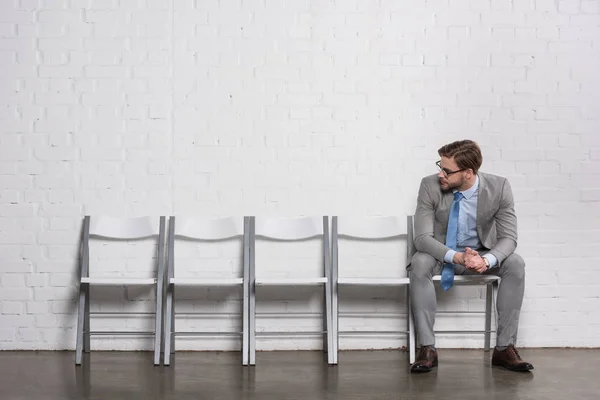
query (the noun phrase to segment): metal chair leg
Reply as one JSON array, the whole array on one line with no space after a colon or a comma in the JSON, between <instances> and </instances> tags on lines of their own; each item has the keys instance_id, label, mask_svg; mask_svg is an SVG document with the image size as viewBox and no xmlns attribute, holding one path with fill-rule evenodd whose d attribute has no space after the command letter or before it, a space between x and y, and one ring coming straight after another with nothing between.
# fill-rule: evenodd
<instances>
[{"instance_id":1,"label":"metal chair leg","mask_svg":"<svg viewBox=\"0 0 600 400\"><path fill-rule=\"evenodd\" d=\"M84 340L84 333L86 302L85 290L82 286L84 284L80 284L79 296L78 313L77 333L76 342L76 350L75 365L81 365L82 361Z\"/></svg>"},{"instance_id":2,"label":"metal chair leg","mask_svg":"<svg viewBox=\"0 0 600 400\"><path fill-rule=\"evenodd\" d=\"M242 314L242 365L247 366L249 363L249 334L249 322L248 317L249 309L249 298L248 291L247 287L244 287L243 307Z\"/></svg>"},{"instance_id":3,"label":"metal chair leg","mask_svg":"<svg viewBox=\"0 0 600 400\"><path fill-rule=\"evenodd\" d=\"M85 309L84 316L85 314L84 325L84 345L83 349L85 353L89 353L91 351L90 340L91 335L90 334L91 329L90 326L90 292L91 290L90 285L85 285L84 291L86 300L85 303Z\"/></svg>"},{"instance_id":4,"label":"metal chair leg","mask_svg":"<svg viewBox=\"0 0 600 400\"><path fill-rule=\"evenodd\" d=\"M256 365L255 355L256 339L255 328L256 330L256 312L255 305L256 299L255 290L255 286L252 282L250 286L249 305L249 365Z\"/></svg>"},{"instance_id":5,"label":"metal chair leg","mask_svg":"<svg viewBox=\"0 0 600 400\"><path fill-rule=\"evenodd\" d=\"M163 328L162 323L162 301L163 289L161 285L163 280L159 279L159 281L156 286L156 299L155 322L155 330L154 353L154 365L160 365L161 345L161 340Z\"/></svg>"},{"instance_id":6,"label":"metal chair leg","mask_svg":"<svg viewBox=\"0 0 600 400\"><path fill-rule=\"evenodd\" d=\"M338 364L339 344L339 316L338 312L339 308L338 287L337 284L333 283L332 292L331 294L332 298L331 312L332 322L331 320L332 328L332 340L333 364Z\"/></svg>"},{"instance_id":7,"label":"metal chair leg","mask_svg":"<svg viewBox=\"0 0 600 400\"><path fill-rule=\"evenodd\" d=\"M484 347L485 351L490 351L491 333L491 319L492 307L493 287L492 289L493 284L486 284L486 300L485 323L485 334Z\"/></svg>"},{"instance_id":8,"label":"metal chair leg","mask_svg":"<svg viewBox=\"0 0 600 400\"><path fill-rule=\"evenodd\" d=\"M335 348L333 344L333 319L332 310L331 287L329 281L325 283L325 302L326 324L327 346L328 364L332 365L336 364L335 353Z\"/></svg>"},{"instance_id":9,"label":"metal chair leg","mask_svg":"<svg viewBox=\"0 0 600 400\"><path fill-rule=\"evenodd\" d=\"M165 328L164 337L165 345L164 354L163 365L167 366L170 365L171 348L173 333L172 327L173 317L172 313L173 311L173 296L172 285L168 285L171 286L167 289L166 300L166 307Z\"/></svg>"},{"instance_id":10,"label":"metal chair leg","mask_svg":"<svg viewBox=\"0 0 600 400\"><path fill-rule=\"evenodd\" d=\"M176 350L175 348L176 344L175 337L175 331L176 333L175 326L176 317L175 310L176 288L174 284L171 288L172 303L171 314L171 346L170 344L171 351L171 355L174 355Z\"/></svg>"},{"instance_id":11,"label":"metal chair leg","mask_svg":"<svg viewBox=\"0 0 600 400\"><path fill-rule=\"evenodd\" d=\"M409 362L411 365L415 362L416 356L416 344L415 335L414 318L412 310L412 305L410 299L410 286L408 285L406 286L407 298L407 317L408 335L407 344L409 351Z\"/></svg>"}]
</instances>

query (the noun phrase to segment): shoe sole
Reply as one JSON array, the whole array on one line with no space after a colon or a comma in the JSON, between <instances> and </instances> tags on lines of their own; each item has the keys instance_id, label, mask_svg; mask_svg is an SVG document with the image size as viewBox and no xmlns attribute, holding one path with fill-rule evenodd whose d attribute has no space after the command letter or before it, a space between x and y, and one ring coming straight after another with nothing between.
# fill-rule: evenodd
<instances>
[{"instance_id":1,"label":"shoe sole","mask_svg":"<svg viewBox=\"0 0 600 400\"><path fill-rule=\"evenodd\" d=\"M511 368L505 365L497 363L492 363L492 366L504 368L504 369L515 372L528 372L534 369L534 367L521 369L513 368Z\"/></svg>"}]
</instances>

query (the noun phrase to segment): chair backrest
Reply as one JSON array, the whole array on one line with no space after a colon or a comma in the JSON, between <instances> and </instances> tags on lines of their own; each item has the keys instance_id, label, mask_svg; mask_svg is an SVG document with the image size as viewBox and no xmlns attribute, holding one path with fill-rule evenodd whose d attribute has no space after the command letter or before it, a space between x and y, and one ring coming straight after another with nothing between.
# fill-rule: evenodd
<instances>
[{"instance_id":1,"label":"chair backrest","mask_svg":"<svg viewBox=\"0 0 600 400\"><path fill-rule=\"evenodd\" d=\"M93 236L103 237L113 239L139 239L160 234L160 221L147 216L132 218L121 218L102 216L97 216L93 218L90 217L89 234Z\"/></svg>"},{"instance_id":2,"label":"chair backrest","mask_svg":"<svg viewBox=\"0 0 600 400\"><path fill-rule=\"evenodd\" d=\"M382 239L395 237L407 234L407 222L405 217L391 216L377 216L373 217L332 217L337 223L337 231L338 235L366 239Z\"/></svg>"},{"instance_id":3,"label":"chair backrest","mask_svg":"<svg viewBox=\"0 0 600 400\"><path fill-rule=\"evenodd\" d=\"M171 216L169 222L168 249L168 274L170 278L175 277L175 269L179 277L227 278L234 277L240 277L243 270L242 256L247 255L245 240L243 245L234 239L246 238L249 224L248 219L244 217L221 217L215 218L199 217ZM177 238L182 239L177 241L177 246L175 244Z\"/></svg>"},{"instance_id":4,"label":"chair backrest","mask_svg":"<svg viewBox=\"0 0 600 400\"><path fill-rule=\"evenodd\" d=\"M329 275L330 263L329 226L329 217L252 217L250 226L251 270L251 275L255 275L254 265L256 257L256 236L266 239L272 239L270 243L264 245L269 250L260 252L259 273L261 277L269 276L278 277L325 277ZM310 239L321 237L320 243ZM292 243L304 240L308 243ZM273 244L273 240L280 242ZM318 262L315 261L318 256Z\"/></svg>"},{"instance_id":5,"label":"chair backrest","mask_svg":"<svg viewBox=\"0 0 600 400\"><path fill-rule=\"evenodd\" d=\"M180 236L192 239L205 240L223 240L244 234L244 221L242 217L200 218L177 217L174 232L175 236ZM171 217L170 222L175 223L175 217Z\"/></svg>"},{"instance_id":6,"label":"chair backrest","mask_svg":"<svg viewBox=\"0 0 600 400\"><path fill-rule=\"evenodd\" d=\"M332 240L334 276L357 277L398 278L407 276L406 269L412 255L410 248L412 244L412 237L409 232L411 217L401 216L345 217L335 215L332 219ZM341 237L348 238L353 246L344 246L344 252L339 251ZM342 271L338 269L340 254L343 260L344 267ZM404 246L400 245L405 242Z\"/></svg>"},{"instance_id":7,"label":"chair backrest","mask_svg":"<svg viewBox=\"0 0 600 400\"><path fill-rule=\"evenodd\" d=\"M255 235L273 239L284 240L299 240L311 238L316 236L323 235L324 229L322 217L305 217L289 218L267 217L255 217Z\"/></svg>"},{"instance_id":8,"label":"chair backrest","mask_svg":"<svg viewBox=\"0 0 600 400\"><path fill-rule=\"evenodd\" d=\"M149 216L130 218L123 218L104 216L88 216L84 218L81 265L81 276L123 277L156 277L162 269L164 255L165 233L166 221L165 217L154 218ZM90 251L94 253L94 262L90 264ZM94 239L93 250L90 250L91 244L89 239ZM157 237L159 241L142 240Z\"/></svg>"}]
</instances>

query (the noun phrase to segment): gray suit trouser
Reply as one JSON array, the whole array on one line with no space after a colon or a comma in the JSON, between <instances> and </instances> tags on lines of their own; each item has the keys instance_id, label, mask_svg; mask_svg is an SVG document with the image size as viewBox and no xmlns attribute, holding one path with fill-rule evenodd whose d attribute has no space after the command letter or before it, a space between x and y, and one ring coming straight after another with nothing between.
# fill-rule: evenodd
<instances>
[{"instance_id":1,"label":"gray suit trouser","mask_svg":"<svg viewBox=\"0 0 600 400\"><path fill-rule=\"evenodd\" d=\"M517 334L519 318L524 292L525 264L521 256L513 253L503 261L501 265L486 271L484 275L489 274L496 275L501 277L497 298L497 311L498 315L497 328L497 346L507 346L511 344L516 345ZM418 345L435 345L434 327L437 304L435 288L432 277L441 273L443 264L427 253L418 252L413 256L410 268L410 295L417 333ZM466 274L477 275L477 273L457 264L455 270L456 275Z\"/></svg>"}]
</instances>

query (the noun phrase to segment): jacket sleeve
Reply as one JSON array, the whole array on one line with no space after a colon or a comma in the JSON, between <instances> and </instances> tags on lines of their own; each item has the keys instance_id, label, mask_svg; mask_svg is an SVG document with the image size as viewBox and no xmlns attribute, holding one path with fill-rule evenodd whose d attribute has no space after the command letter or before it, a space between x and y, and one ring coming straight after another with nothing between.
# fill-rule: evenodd
<instances>
[{"instance_id":1,"label":"jacket sleeve","mask_svg":"<svg viewBox=\"0 0 600 400\"><path fill-rule=\"evenodd\" d=\"M499 265L510 255L515 251L517 244L517 220L514 208L514 200L510 184L505 178L502 190L499 208L494 217L496 222L497 236L498 240L495 246L489 252L497 258Z\"/></svg>"},{"instance_id":2,"label":"jacket sleeve","mask_svg":"<svg viewBox=\"0 0 600 400\"><path fill-rule=\"evenodd\" d=\"M414 243L417 251L426 253L438 260L443 262L445 254L450 249L445 245L434 238L435 209L432 198L427 185L426 178L424 178L421 183L417 199L417 206L415 214L415 232Z\"/></svg>"}]
</instances>

